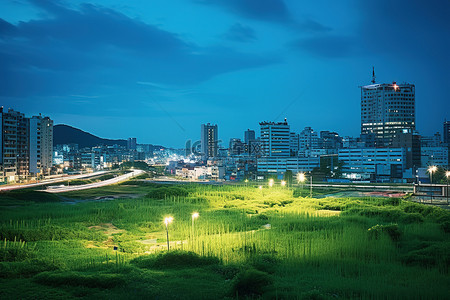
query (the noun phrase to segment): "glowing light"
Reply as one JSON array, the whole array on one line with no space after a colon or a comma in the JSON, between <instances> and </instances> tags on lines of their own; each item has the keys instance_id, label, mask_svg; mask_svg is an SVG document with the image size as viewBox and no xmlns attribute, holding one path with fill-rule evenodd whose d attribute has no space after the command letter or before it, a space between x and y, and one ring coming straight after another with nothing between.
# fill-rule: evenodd
<instances>
[{"instance_id":1,"label":"glowing light","mask_svg":"<svg viewBox=\"0 0 450 300\"><path fill-rule=\"evenodd\" d=\"M173 217L166 217L164 220L164 222L166 226L171 223L173 222Z\"/></svg>"},{"instance_id":2,"label":"glowing light","mask_svg":"<svg viewBox=\"0 0 450 300\"><path fill-rule=\"evenodd\" d=\"M194 212L193 214L192 212L192 219L195 219L199 217L199 213L198 212Z\"/></svg>"},{"instance_id":3,"label":"glowing light","mask_svg":"<svg viewBox=\"0 0 450 300\"><path fill-rule=\"evenodd\" d=\"M269 181L269 187L272 187L274 183L274 181L275 180L271 179Z\"/></svg>"},{"instance_id":4,"label":"glowing light","mask_svg":"<svg viewBox=\"0 0 450 300\"><path fill-rule=\"evenodd\" d=\"M428 168L428 172L431 173L435 172L437 169L437 167L435 166L431 166Z\"/></svg>"},{"instance_id":5,"label":"glowing light","mask_svg":"<svg viewBox=\"0 0 450 300\"><path fill-rule=\"evenodd\" d=\"M243 182L248 183L248 179L244 179L246 180Z\"/></svg>"},{"instance_id":6,"label":"glowing light","mask_svg":"<svg viewBox=\"0 0 450 300\"><path fill-rule=\"evenodd\" d=\"M262 190L264 188L261 186L259 186L259 189Z\"/></svg>"},{"instance_id":7,"label":"glowing light","mask_svg":"<svg viewBox=\"0 0 450 300\"><path fill-rule=\"evenodd\" d=\"M394 90L395 90L396 92L399 87L395 82L393 85Z\"/></svg>"},{"instance_id":8,"label":"glowing light","mask_svg":"<svg viewBox=\"0 0 450 300\"><path fill-rule=\"evenodd\" d=\"M450 171L446 171L445 176L446 174L447 180L450 176Z\"/></svg>"},{"instance_id":9,"label":"glowing light","mask_svg":"<svg viewBox=\"0 0 450 300\"><path fill-rule=\"evenodd\" d=\"M297 180L300 182L304 182L306 178L305 179L305 174L303 173L298 173L297 176Z\"/></svg>"},{"instance_id":10,"label":"glowing light","mask_svg":"<svg viewBox=\"0 0 450 300\"><path fill-rule=\"evenodd\" d=\"M286 181L281 181L281 186L285 186L286 185Z\"/></svg>"}]
</instances>

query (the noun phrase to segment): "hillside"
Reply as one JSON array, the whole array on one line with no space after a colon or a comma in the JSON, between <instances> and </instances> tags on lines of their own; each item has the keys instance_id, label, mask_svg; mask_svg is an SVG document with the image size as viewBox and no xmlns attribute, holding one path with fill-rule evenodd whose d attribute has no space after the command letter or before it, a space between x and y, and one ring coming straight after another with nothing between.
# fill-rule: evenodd
<instances>
[{"instance_id":1,"label":"hillside","mask_svg":"<svg viewBox=\"0 0 450 300\"><path fill-rule=\"evenodd\" d=\"M91 147L99 145L113 145L115 144L123 146L127 146L127 141L119 139L115 140L101 138L89 133L73 127L63 124L59 124L54 126L53 135L54 133L53 141L53 145L74 143L79 145L80 148L87 147Z\"/></svg>"}]
</instances>

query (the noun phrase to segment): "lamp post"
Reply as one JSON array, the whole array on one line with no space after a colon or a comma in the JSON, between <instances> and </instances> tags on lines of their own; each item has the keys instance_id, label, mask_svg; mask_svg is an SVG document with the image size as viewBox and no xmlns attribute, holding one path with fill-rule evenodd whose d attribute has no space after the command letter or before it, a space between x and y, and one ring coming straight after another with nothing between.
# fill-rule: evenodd
<instances>
[{"instance_id":1,"label":"lamp post","mask_svg":"<svg viewBox=\"0 0 450 300\"><path fill-rule=\"evenodd\" d=\"M433 171L434 173L437 169L437 167L435 166L431 166L428 169L429 174L430 172L430 178L431 194L431 203L432 205L433 195L433 186L432 177Z\"/></svg>"},{"instance_id":2,"label":"lamp post","mask_svg":"<svg viewBox=\"0 0 450 300\"><path fill-rule=\"evenodd\" d=\"M193 214L192 212L192 234L193 238L195 234L194 227L194 223L195 219L199 217L199 213L198 212L194 212Z\"/></svg>"},{"instance_id":3,"label":"lamp post","mask_svg":"<svg viewBox=\"0 0 450 300\"><path fill-rule=\"evenodd\" d=\"M446 192L447 200L447 206L449 203L449 183L450 171L446 171L446 175L445 173L447 182Z\"/></svg>"},{"instance_id":4,"label":"lamp post","mask_svg":"<svg viewBox=\"0 0 450 300\"><path fill-rule=\"evenodd\" d=\"M274 179L269 179L269 187L272 187L274 184Z\"/></svg>"},{"instance_id":5,"label":"lamp post","mask_svg":"<svg viewBox=\"0 0 450 300\"><path fill-rule=\"evenodd\" d=\"M297 176L298 183L302 182L301 183L301 197L303 193L303 186L305 179L305 174L303 173L298 173Z\"/></svg>"},{"instance_id":6,"label":"lamp post","mask_svg":"<svg viewBox=\"0 0 450 300\"><path fill-rule=\"evenodd\" d=\"M169 237L168 224L172 223L173 221L173 217L166 217L164 220L166 230L167 240L167 247L168 251L170 250L169 241Z\"/></svg>"},{"instance_id":7,"label":"lamp post","mask_svg":"<svg viewBox=\"0 0 450 300\"><path fill-rule=\"evenodd\" d=\"M312 183L313 181L313 177L311 172L310 181L310 198L312 198L313 192L312 188L313 189Z\"/></svg>"}]
</instances>

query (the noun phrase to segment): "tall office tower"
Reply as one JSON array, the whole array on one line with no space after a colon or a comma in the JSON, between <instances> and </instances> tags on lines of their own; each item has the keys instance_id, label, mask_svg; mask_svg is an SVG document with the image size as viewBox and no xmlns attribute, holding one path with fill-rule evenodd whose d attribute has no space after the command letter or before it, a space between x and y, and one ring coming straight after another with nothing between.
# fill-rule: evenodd
<instances>
[{"instance_id":1,"label":"tall office tower","mask_svg":"<svg viewBox=\"0 0 450 300\"><path fill-rule=\"evenodd\" d=\"M414 84L398 84L394 82L391 84L376 84L374 77L371 85L361 86L361 135L375 134L375 147L382 147L391 146L394 138L396 134L403 132L404 129L415 132L415 88Z\"/></svg>"},{"instance_id":2,"label":"tall office tower","mask_svg":"<svg viewBox=\"0 0 450 300\"><path fill-rule=\"evenodd\" d=\"M263 122L259 123L261 133L260 137L261 141L262 155L266 157L290 157L290 127L285 118L285 122Z\"/></svg>"},{"instance_id":3,"label":"tall office tower","mask_svg":"<svg viewBox=\"0 0 450 300\"><path fill-rule=\"evenodd\" d=\"M405 148L406 153L406 169L413 168L419 168L421 165L421 144L420 137L417 133L411 132L407 130L402 131L404 132L398 134L393 138L392 145L393 148Z\"/></svg>"},{"instance_id":4,"label":"tall office tower","mask_svg":"<svg viewBox=\"0 0 450 300\"><path fill-rule=\"evenodd\" d=\"M10 109L10 112L16 115L17 125L17 145L16 143L17 151L17 175L19 180L26 180L29 174L29 139L28 141L29 133L29 119L25 117L24 113L16 112Z\"/></svg>"},{"instance_id":5,"label":"tall office tower","mask_svg":"<svg viewBox=\"0 0 450 300\"><path fill-rule=\"evenodd\" d=\"M135 138L128 138L127 143L127 149L130 150L136 150L137 144L137 139Z\"/></svg>"},{"instance_id":6,"label":"tall office tower","mask_svg":"<svg viewBox=\"0 0 450 300\"><path fill-rule=\"evenodd\" d=\"M299 134L297 134L294 132L290 132L290 156L296 157L297 155L298 157L299 145Z\"/></svg>"},{"instance_id":7,"label":"tall office tower","mask_svg":"<svg viewBox=\"0 0 450 300\"><path fill-rule=\"evenodd\" d=\"M218 126L216 125L212 125L210 123L206 124L202 124L201 127L201 149L202 155L206 160L210 157L217 157L218 151Z\"/></svg>"},{"instance_id":8,"label":"tall office tower","mask_svg":"<svg viewBox=\"0 0 450 300\"><path fill-rule=\"evenodd\" d=\"M29 173L36 175L49 175L51 170L53 161L53 121L48 117L44 117L40 116L34 116L29 119L29 157L30 161L29 168Z\"/></svg>"},{"instance_id":9,"label":"tall office tower","mask_svg":"<svg viewBox=\"0 0 450 300\"><path fill-rule=\"evenodd\" d=\"M231 138L229 144L229 154L233 156L234 155L240 155L244 153L246 148L244 143L238 138Z\"/></svg>"},{"instance_id":10,"label":"tall office tower","mask_svg":"<svg viewBox=\"0 0 450 300\"><path fill-rule=\"evenodd\" d=\"M326 131L320 131L319 148L326 149L340 149L342 146L342 137L340 137L338 133L334 132Z\"/></svg>"},{"instance_id":11,"label":"tall office tower","mask_svg":"<svg viewBox=\"0 0 450 300\"><path fill-rule=\"evenodd\" d=\"M2 132L1 137L2 141L1 154L0 159L1 159L0 163L2 166L2 176L1 181L11 182L17 180L17 146L16 148L17 140L17 116L9 112L4 112L1 106L1 126Z\"/></svg>"},{"instance_id":12,"label":"tall office tower","mask_svg":"<svg viewBox=\"0 0 450 300\"><path fill-rule=\"evenodd\" d=\"M450 147L450 121L445 120L443 124L443 139L444 143L447 143Z\"/></svg>"},{"instance_id":13,"label":"tall office tower","mask_svg":"<svg viewBox=\"0 0 450 300\"><path fill-rule=\"evenodd\" d=\"M255 140L255 131L253 130L248 129L248 130L244 132L244 140L245 144L249 145L249 141L251 141Z\"/></svg>"},{"instance_id":14,"label":"tall office tower","mask_svg":"<svg viewBox=\"0 0 450 300\"><path fill-rule=\"evenodd\" d=\"M28 176L29 162L29 145L28 141L29 125L28 120L22 113L9 109L8 112L4 112L2 107L0 108L1 142L0 158L1 172L0 179L1 181L12 182L24 179Z\"/></svg>"},{"instance_id":15,"label":"tall office tower","mask_svg":"<svg viewBox=\"0 0 450 300\"><path fill-rule=\"evenodd\" d=\"M317 132L316 132L310 127L305 127L303 131L299 134L299 155L304 157L306 149L307 150L314 149L318 149L319 147L319 140Z\"/></svg>"}]
</instances>

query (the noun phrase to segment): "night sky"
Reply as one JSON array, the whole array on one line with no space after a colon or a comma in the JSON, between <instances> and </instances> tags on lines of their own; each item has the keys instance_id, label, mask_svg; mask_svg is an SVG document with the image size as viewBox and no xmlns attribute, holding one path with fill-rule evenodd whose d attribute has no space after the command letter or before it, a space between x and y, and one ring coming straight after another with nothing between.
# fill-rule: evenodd
<instances>
[{"instance_id":1,"label":"night sky","mask_svg":"<svg viewBox=\"0 0 450 300\"><path fill-rule=\"evenodd\" d=\"M450 1L387 0L367 1L229 0L75 1L1 0L0 5L0 104L31 115L41 113L55 119L55 124L65 123L106 138L137 137L139 143L151 143L182 148L186 139L199 140L201 123L211 122L219 124L219 137L227 144L230 137L243 138L243 131L249 128L259 131L259 121L280 121L287 117L293 131L299 132L307 125L317 130L334 130L343 135L357 136L360 132L360 85L370 84L373 65L379 83L407 82L416 84L416 118L418 131L426 136L442 130L442 122L450 117Z\"/></svg>"}]
</instances>

